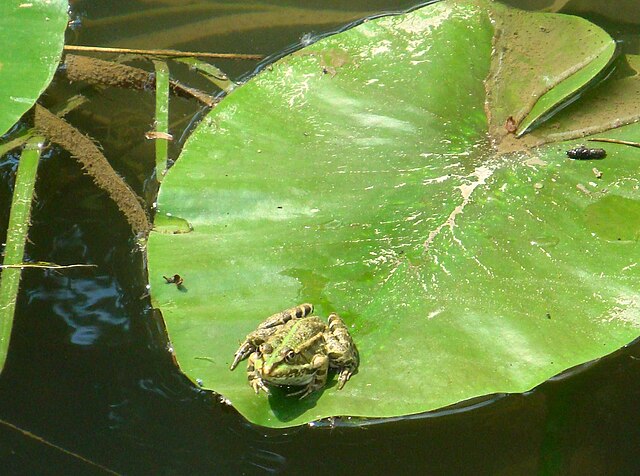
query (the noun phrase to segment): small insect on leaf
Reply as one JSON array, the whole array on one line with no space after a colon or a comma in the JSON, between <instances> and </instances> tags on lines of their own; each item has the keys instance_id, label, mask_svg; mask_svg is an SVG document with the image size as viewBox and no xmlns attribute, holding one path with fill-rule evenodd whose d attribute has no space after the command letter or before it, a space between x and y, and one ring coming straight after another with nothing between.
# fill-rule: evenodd
<instances>
[{"instance_id":1,"label":"small insect on leaf","mask_svg":"<svg viewBox=\"0 0 640 476\"><path fill-rule=\"evenodd\" d=\"M167 284L176 284L178 287L182 285L184 281L182 277L180 275L176 274L171 277L163 276L163 277L166 281Z\"/></svg>"},{"instance_id":2,"label":"small insect on leaf","mask_svg":"<svg viewBox=\"0 0 640 476\"><path fill-rule=\"evenodd\" d=\"M588 148L583 145L580 145L566 152L568 157L575 160L597 160L602 159L606 157L606 150L599 148Z\"/></svg>"}]
</instances>

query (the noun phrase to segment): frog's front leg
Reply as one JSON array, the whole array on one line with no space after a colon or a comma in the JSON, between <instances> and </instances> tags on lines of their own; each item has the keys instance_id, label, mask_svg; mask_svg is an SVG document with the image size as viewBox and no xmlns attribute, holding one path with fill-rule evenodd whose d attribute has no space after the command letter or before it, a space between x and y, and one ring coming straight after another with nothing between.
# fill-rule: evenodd
<instances>
[{"instance_id":1,"label":"frog's front leg","mask_svg":"<svg viewBox=\"0 0 640 476\"><path fill-rule=\"evenodd\" d=\"M261 372L256 370L257 365L262 366L262 355L258 352L253 352L249 357L247 368L247 375L250 385L254 390L256 394L259 394L260 390L262 390L268 395L270 395L270 392L268 388L265 384L261 376Z\"/></svg>"},{"instance_id":2,"label":"frog's front leg","mask_svg":"<svg viewBox=\"0 0 640 476\"><path fill-rule=\"evenodd\" d=\"M312 313L314 309L312 304L305 303L272 315L263 321L256 330L247 335L244 342L240 346L234 355L234 359L229 370L234 370L241 361L245 359L271 336L276 333L278 329L292 319L306 317Z\"/></svg>"},{"instance_id":3,"label":"frog's front leg","mask_svg":"<svg viewBox=\"0 0 640 476\"><path fill-rule=\"evenodd\" d=\"M262 343L263 344L272 334L277 333L278 327L265 329L258 329L247 335L245 340L234 354L234 359L230 367L230 370L234 370L240 362L248 357L251 353L256 351Z\"/></svg>"},{"instance_id":4,"label":"frog's front leg","mask_svg":"<svg viewBox=\"0 0 640 476\"><path fill-rule=\"evenodd\" d=\"M331 367L339 369L338 390L342 389L346 383L357 369L359 364L359 355L356 347L346 326L340 317L336 313L332 313L328 318L329 324L329 331L325 336L326 349L330 360Z\"/></svg>"}]
</instances>

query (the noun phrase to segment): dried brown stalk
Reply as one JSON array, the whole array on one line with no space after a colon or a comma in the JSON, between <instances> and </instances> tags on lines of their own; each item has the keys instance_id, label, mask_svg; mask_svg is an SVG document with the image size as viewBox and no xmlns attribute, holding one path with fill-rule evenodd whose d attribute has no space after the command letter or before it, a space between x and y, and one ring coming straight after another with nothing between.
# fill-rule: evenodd
<instances>
[{"instance_id":1,"label":"dried brown stalk","mask_svg":"<svg viewBox=\"0 0 640 476\"><path fill-rule=\"evenodd\" d=\"M137 54L147 56L176 57L189 57L219 59L242 60L258 61L264 59L265 55L255 54L223 53L193 52L164 49L142 49L128 48L106 47L71 45L64 45L64 51L79 52L113 53L122 54Z\"/></svg>"},{"instance_id":2,"label":"dried brown stalk","mask_svg":"<svg viewBox=\"0 0 640 476\"><path fill-rule=\"evenodd\" d=\"M71 153L81 164L85 172L93 178L95 184L106 192L122 212L135 234L147 235L152 227L139 199L135 193L115 171L93 141L62 119L53 114L41 105L35 104L34 127L51 141L59 145Z\"/></svg>"},{"instance_id":3,"label":"dried brown stalk","mask_svg":"<svg viewBox=\"0 0 640 476\"><path fill-rule=\"evenodd\" d=\"M66 55L64 63L66 76L71 81L82 81L94 85L98 85L139 90L148 89L152 90L156 87L153 74L142 69L109 61L102 60L86 56L74 55ZM211 96L194 88L183 85L173 79L170 83L171 92L177 96L195 98L209 107L213 107L217 101Z\"/></svg>"}]
</instances>

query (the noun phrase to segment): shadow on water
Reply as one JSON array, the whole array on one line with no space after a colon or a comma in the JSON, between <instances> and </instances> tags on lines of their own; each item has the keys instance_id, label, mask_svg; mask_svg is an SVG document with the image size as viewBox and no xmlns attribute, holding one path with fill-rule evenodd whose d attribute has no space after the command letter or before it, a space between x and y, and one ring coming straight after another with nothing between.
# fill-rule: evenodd
<instances>
[{"instance_id":1,"label":"shadow on water","mask_svg":"<svg viewBox=\"0 0 640 476\"><path fill-rule=\"evenodd\" d=\"M195 387L179 372L173 361L162 321L151 308L147 292L144 257L118 210L66 153L53 146L43 157L36 187L37 196L26 254L32 259L66 264L96 263L97 269L25 270L7 364L0 380L0 419L117 472L130 475L295 474L463 474L623 475L640 473L637 449L640 444L640 413L637 408L640 391L640 346L635 343L565 378L554 378L527 394L506 396L452 409L356 427L332 422L280 430L257 427L248 423L218 396ZM155 159L148 143L130 139L142 136L152 120L152 95L104 92L93 104L71 114L69 120L100 141L112 164L150 205L155 189L151 179ZM101 470L0 423L0 465L3 474L105 474ZM211 44L187 45L195 49L270 53L286 46L311 29L303 24L278 30L262 29L236 43L233 35L227 44L212 36ZM75 2L88 27L78 35L87 43L108 44L109 38L91 37L91 20L142 7L143 3L120 2ZM291 404L291 398L276 393L270 401L277 416L285 422L314 406L322 392ZM6 227L16 156L0 158L0 222ZM113 136L117 118L126 118L128 109L149 112L137 131L129 130L129 142ZM412 1L353 1L348 8L376 10L411 7ZM291 273L312 291L323 288L322 278L292 268ZM197 112L187 101L175 100L174 119L187 121ZM56 83L45 98L51 102L80 86ZM220 64L223 69L238 76L252 69L254 65ZM113 42L127 29L110 28ZM331 6L339 2L317 2L315 8ZM318 305L331 306L320 294Z\"/></svg>"}]
</instances>

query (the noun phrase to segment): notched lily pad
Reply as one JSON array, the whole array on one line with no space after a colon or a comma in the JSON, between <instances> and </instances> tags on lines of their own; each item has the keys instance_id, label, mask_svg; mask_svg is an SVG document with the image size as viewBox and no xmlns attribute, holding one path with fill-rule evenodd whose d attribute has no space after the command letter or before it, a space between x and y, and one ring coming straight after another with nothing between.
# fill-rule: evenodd
<instances>
[{"instance_id":1,"label":"notched lily pad","mask_svg":"<svg viewBox=\"0 0 640 476\"><path fill-rule=\"evenodd\" d=\"M527 132L552 112L574 98L602 73L613 60L616 50L616 44L608 34L582 18L557 14L534 14L495 5L494 15L496 29L491 71L487 83L489 128L494 141L499 142L507 134L514 131L519 137ZM511 117L516 130L511 132L505 125Z\"/></svg>"},{"instance_id":2,"label":"notched lily pad","mask_svg":"<svg viewBox=\"0 0 640 476\"><path fill-rule=\"evenodd\" d=\"M636 338L640 328L640 301L634 220L604 230L603 217L626 214L640 197L635 187L640 164L628 147L607 147L608 157L597 163L603 178L594 179L592 161L571 161L564 152L580 142L551 143L532 149L526 141L494 130L509 116L526 119L536 107L530 95L555 94L564 99L586 81L572 82L573 74L588 69L597 76L613 42L595 26L573 17L520 13L486 1L444 1L401 15L374 19L287 56L230 94L198 127L163 182L158 200L159 212L185 218L194 228L186 234L151 233L148 245L151 298L162 311L180 368L191 378L220 393L252 422L273 427L291 426L330 416L390 417L433 410L485 394L526 391L565 369L607 354ZM322 318L335 310L344 318L361 354L360 370L341 391L328 387L308 400L255 396L241 371L227 370L239 342L268 315L303 302L312 302ZM594 126L604 119L585 102L586 95L539 128L535 145L550 141L551 131L571 123L562 113L589 116ZM551 32L532 27L524 44L500 50L501 62L491 55L504 34L527 25L554 26ZM509 56L543 45L553 61L533 62L521 79L523 59ZM593 93L613 98L628 92L620 77L602 83ZM162 281L167 269L189 278L189 293L181 293ZM638 141L640 128L637 122L607 132L608 136ZM332 67L321 58L336 50L351 60ZM510 140L512 154L496 151ZM611 241L611 232L627 239Z\"/></svg>"},{"instance_id":3,"label":"notched lily pad","mask_svg":"<svg viewBox=\"0 0 640 476\"><path fill-rule=\"evenodd\" d=\"M636 123L640 118L640 110L637 106L640 102L640 56L634 55L628 55L618 59L614 65L615 69L607 81L583 94L577 102L568 106L533 132L524 137L522 143L529 147L549 142L573 139L596 134L628 124Z\"/></svg>"}]
</instances>

